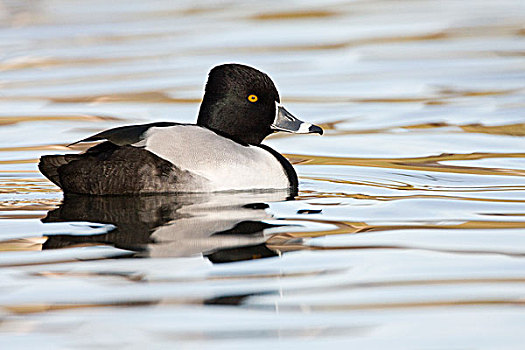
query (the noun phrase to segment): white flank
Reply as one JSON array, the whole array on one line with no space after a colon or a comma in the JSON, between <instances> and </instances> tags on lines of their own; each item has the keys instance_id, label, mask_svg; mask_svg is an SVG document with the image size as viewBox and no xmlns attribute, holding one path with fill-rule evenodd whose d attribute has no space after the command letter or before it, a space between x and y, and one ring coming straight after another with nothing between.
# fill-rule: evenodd
<instances>
[{"instance_id":1,"label":"white flank","mask_svg":"<svg viewBox=\"0 0 525 350\"><path fill-rule=\"evenodd\" d=\"M227 138L218 135L212 131L195 125L179 125L170 127L153 127L147 131L146 138L134 146L144 146L147 150L172 163L179 168L203 177L209 181L204 184L200 184L203 188L192 189L196 191L216 191L266 189L283 189L288 188L289 182L285 172L279 161L266 150L253 146L243 146Z\"/></svg>"}]
</instances>

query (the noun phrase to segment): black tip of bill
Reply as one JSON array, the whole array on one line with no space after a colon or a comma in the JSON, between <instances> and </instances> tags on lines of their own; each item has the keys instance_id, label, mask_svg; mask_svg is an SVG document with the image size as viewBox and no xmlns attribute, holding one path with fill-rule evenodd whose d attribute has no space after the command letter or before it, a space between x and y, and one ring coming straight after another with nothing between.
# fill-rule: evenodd
<instances>
[{"instance_id":1,"label":"black tip of bill","mask_svg":"<svg viewBox=\"0 0 525 350\"><path fill-rule=\"evenodd\" d=\"M319 135L323 135L323 129L321 127L312 124L308 129L309 133L318 133Z\"/></svg>"}]
</instances>

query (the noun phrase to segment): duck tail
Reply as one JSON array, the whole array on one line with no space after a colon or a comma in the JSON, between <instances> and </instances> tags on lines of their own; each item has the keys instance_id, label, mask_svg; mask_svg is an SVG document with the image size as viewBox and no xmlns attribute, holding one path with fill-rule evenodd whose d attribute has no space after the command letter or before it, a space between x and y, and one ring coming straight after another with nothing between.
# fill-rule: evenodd
<instances>
[{"instance_id":1,"label":"duck tail","mask_svg":"<svg viewBox=\"0 0 525 350\"><path fill-rule=\"evenodd\" d=\"M39 169L43 175L56 185L62 188L62 185L60 180L59 169L60 167L69 163L77 158L73 155L46 155L41 157L38 166Z\"/></svg>"}]
</instances>

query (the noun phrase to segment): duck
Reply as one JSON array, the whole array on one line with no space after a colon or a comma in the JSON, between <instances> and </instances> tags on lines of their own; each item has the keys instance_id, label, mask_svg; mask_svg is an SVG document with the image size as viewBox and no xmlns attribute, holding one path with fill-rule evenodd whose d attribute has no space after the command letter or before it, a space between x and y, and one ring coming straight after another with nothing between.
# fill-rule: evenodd
<instances>
[{"instance_id":1,"label":"duck","mask_svg":"<svg viewBox=\"0 0 525 350\"><path fill-rule=\"evenodd\" d=\"M298 119L281 104L279 94L273 81L268 75L253 67L235 63L214 66L209 72L196 124L169 122L158 122L112 128L72 143L100 142L80 154L45 155L40 158L38 166L40 172L66 194L97 195L129 195L142 194L285 190L293 195L298 189L298 177L292 165L284 156L262 142L268 135L278 132L305 134L313 133L324 134L321 127Z\"/></svg>"}]
</instances>

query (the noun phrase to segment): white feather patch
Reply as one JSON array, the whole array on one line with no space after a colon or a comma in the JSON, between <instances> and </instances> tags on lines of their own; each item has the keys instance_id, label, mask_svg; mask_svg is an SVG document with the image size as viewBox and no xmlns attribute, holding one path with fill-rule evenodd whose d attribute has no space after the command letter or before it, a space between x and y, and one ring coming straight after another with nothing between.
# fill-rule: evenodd
<instances>
[{"instance_id":1,"label":"white feather patch","mask_svg":"<svg viewBox=\"0 0 525 350\"><path fill-rule=\"evenodd\" d=\"M207 182L200 184L203 188L193 189L197 191L217 191L263 189L284 189L289 187L289 181L282 165L272 154L261 148L254 146L243 146L227 138L218 135L212 131L195 125L179 125L168 127L154 127L147 130L145 139L133 146L145 146L145 149L170 162L182 170L185 170L205 178Z\"/></svg>"}]
</instances>

